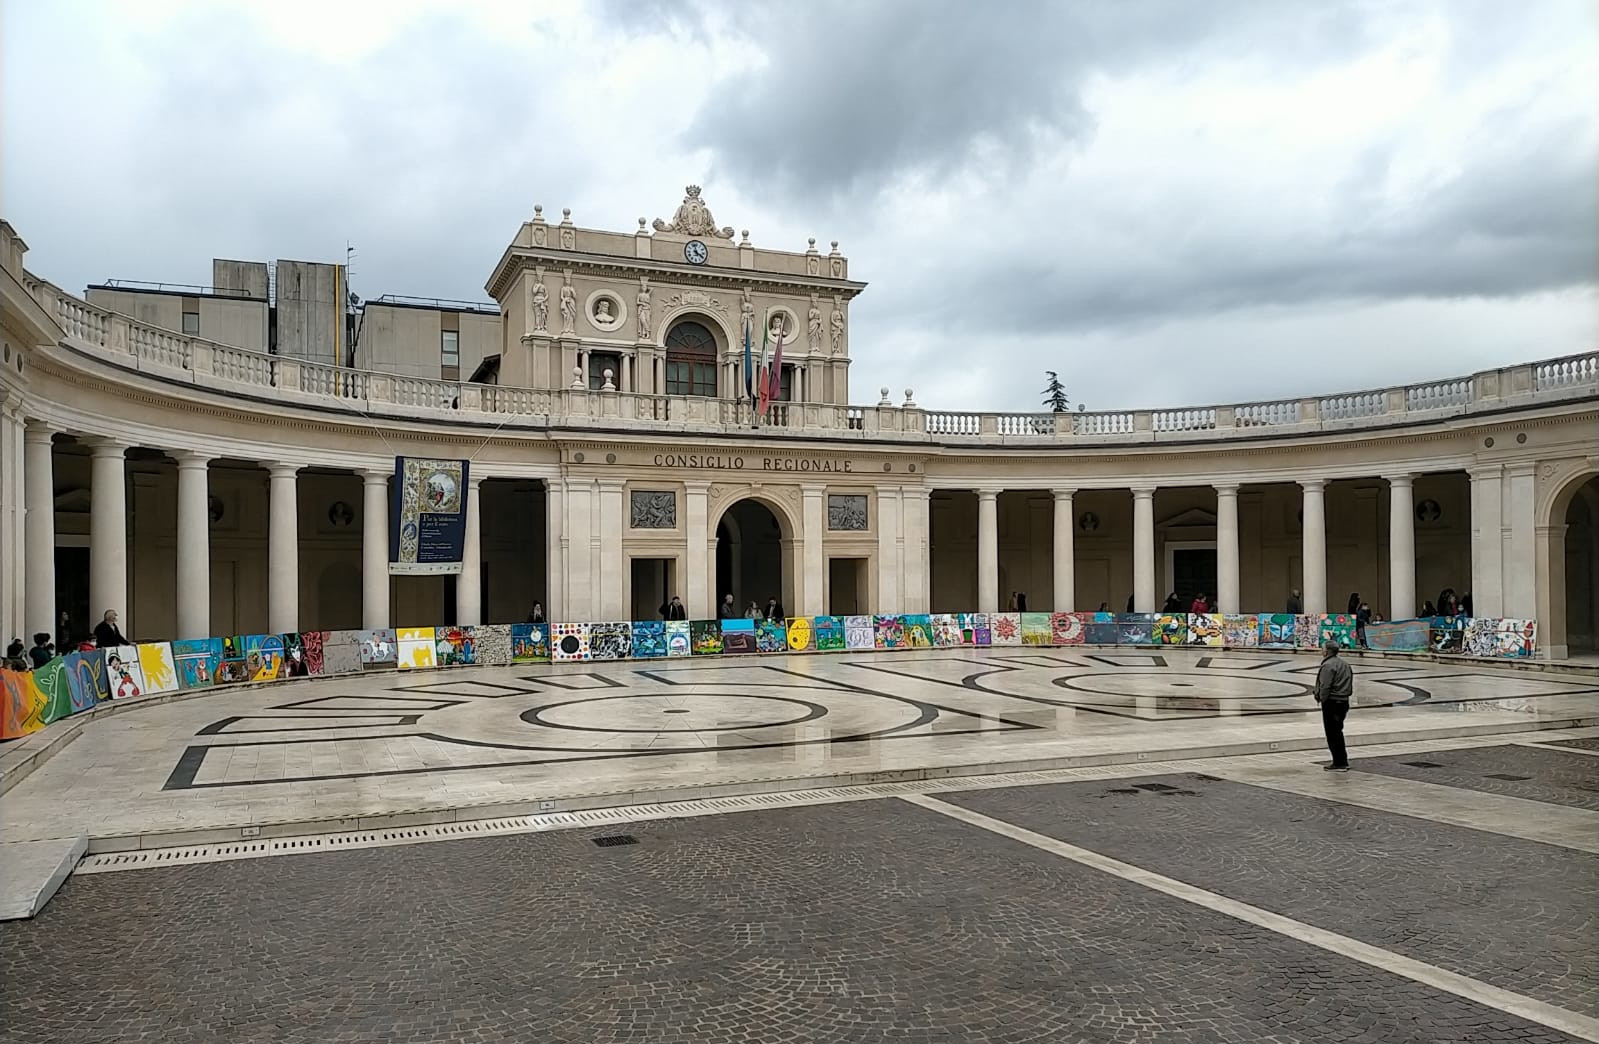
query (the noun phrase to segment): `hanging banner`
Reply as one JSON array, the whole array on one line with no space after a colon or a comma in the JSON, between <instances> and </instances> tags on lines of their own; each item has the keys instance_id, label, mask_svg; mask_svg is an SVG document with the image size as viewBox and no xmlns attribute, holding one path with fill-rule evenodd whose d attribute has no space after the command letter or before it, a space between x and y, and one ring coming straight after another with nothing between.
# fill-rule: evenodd
<instances>
[{"instance_id":1,"label":"hanging banner","mask_svg":"<svg viewBox=\"0 0 1599 1044\"><path fill-rule=\"evenodd\" d=\"M469 461L396 457L391 511L390 573L407 575L460 573L464 549L468 467Z\"/></svg>"}]
</instances>

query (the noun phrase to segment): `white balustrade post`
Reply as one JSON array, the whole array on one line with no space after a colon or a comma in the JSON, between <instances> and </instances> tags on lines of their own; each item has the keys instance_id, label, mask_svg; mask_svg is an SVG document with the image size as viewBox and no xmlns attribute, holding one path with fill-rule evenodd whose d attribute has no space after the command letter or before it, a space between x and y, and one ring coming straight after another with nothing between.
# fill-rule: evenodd
<instances>
[{"instance_id":1,"label":"white balustrade post","mask_svg":"<svg viewBox=\"0 0 1599 1044\"><path fill-rule=\"evenodd\" d=\"M196 452L174 453L177 462L176 573L176 637L180 639L196 639L211 636L210 579L208 455Z\"/></svg>"},{"instance_id":2,"label":"white balustrade post","mask_svg":"<svg viewBox=\"0 0 1599 1044\"><path fill-rule=\"evenodd\" d=\"M1304 597L1303 610L1305 614L1314 616L1327 613L1327 593L1324 496L1325 479L1300 480L1302 491L1302 561Z\"/></svg>"},{"instance_id":3,"label":"white balustrade post","mask_svg":"<svg viewBox=\"0 0 1599 1044\"><path fill-rule=\"evenodd\" d=\"M465 509L462 568L456 583L456 625L475 626L483 623L481 570L480 479L474 475L468 478Z\"/></svg>"},{"instance_id":4,"label":"white balustrade post","mask_svg":"<svg viewBox=\"0 0 1599 1044\"><path fill-rule=\"evenodd\" d=\"M1390 490L1389 507L1389 538L1390 584L1389 619L1408 619L1414 617L1418 609L1416 598L1416 587L1413 477L1408 474L1387 476Z\"/></svg>"},{"instance_id":5,"label":"white balustrade post","mask_svg":"<svg viewBox=\"0 0 1599 1044\"><path fill-rule=\"evenodd\" d=\"M1140 613L1154 612L1156 608L1156 594L1154 552L1153 487L1132 488L1134 529L1133 540L1134 610Z\"/></svg>"},{"instance_id":6,"label":"white balustrade post","mask_svg":"<svg viewBox=\"0 0 1599 1044\"><path fill-rule=\"evenodd\" d=\"M53 431L43 426L29 426L24 432L25 540L25 558L24 625L19 636L29 642L33 632L47 632L53 636L56 630L55 511L53 480Z\"/></svg>"},{"instance_id":7,"label":"white balustrade post","mask_svg":"<svg viewBox=\"0 0 1599 1044\"><path fill-rule=\"evenodd\" d=\"M363 628L380 629L389 627L390 598L388 565L389 537L389 473L384 471L365 471L363 477Z\"/></svg>"},{"instance_id":8,"label":"white balustrade post","mask_svg":"<svg viewBox=\"0 0 1599 1044\"><path fill-rule=\"evenodd\" d=\"M87 631L99 622L107 610L116 610L120 616L119 626L124 634L132 634L132 614L127 603L127 534L125 456L128 444L106 439L92 441L90 545L90 620L75 623L79 630Z\"/></svg>"},{"instance_id":9,"label":"white balustrade post","mask_svg":"<svg viewBox=\"0 0 1599 1044\"><path fill-rule=\"evenodd\" d=\"M997 523L997 503L998 489L978 489L978 612L993 613L999 611L998 542Z\"/></svg>"},{"instance_id":10,"label":"white balustrade post","mask_svg":"<svg viewBox=\"0 0 1599 1044\"><path fill-rule=\"evenodd\" d=\"M1053 607L1054 612L1070 612L1074 610L1075 585L1074 576L1074 541L1075 525L1073 501L1074 490L1065 489L1053 491L1054 512L1053 517Z\"/></svg>"},{"instance_id":11,"label":"white balustrade post","mask_svg":"<svg viewBox=\"0 0 1599 1044\"><path fill-rule=\"evenodd\" d=\"M299 588L297 478L300 466L266 463L269 473L269 506L268 617L270 631L279 634L297 633L299 628L298 615Z\"/></svg>"},{"instance_id":12,"label":"white balustrade post","mask_svg":"<svg viewBox=\"0 0 1599 1044\"><path fill-rule=\"evenodd\" d=\"M1217 496L1217 611L1226 614L1240 613L1240 570L1238 520L1238 486L1234 484L1219 484L1214 486Z\"/></svg>"}]
</instances>

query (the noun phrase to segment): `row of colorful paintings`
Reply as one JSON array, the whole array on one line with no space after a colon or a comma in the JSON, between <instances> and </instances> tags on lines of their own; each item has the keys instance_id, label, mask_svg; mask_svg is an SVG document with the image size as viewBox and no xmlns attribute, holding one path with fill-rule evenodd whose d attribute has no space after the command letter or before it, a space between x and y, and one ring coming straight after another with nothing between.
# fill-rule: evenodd
<instances>
[{"instance_id":1,"label":"row of colorful paintings","mask_svg":"<svg viewBox=\"0 0 1599 1044\"><path fill-rule=\"evenodd\" d=\"M347 674L366 670L818 651L822 652L972 646L1177 645L1220 648L1315 649L1331 638L1351 647L1358 641L1354 616L1263 614L964 613L925 615L804 617L785 621L719 620L530 624L330 631L185 640L71 653L32 672L1 671L0 739L15 739L103 700L285 678ZM1436 618L1367 624L1364 640L1371 650L1430 652L1492 658L1525 658L1535 652L1534 620Z\"/></svg>"}]
</instances>

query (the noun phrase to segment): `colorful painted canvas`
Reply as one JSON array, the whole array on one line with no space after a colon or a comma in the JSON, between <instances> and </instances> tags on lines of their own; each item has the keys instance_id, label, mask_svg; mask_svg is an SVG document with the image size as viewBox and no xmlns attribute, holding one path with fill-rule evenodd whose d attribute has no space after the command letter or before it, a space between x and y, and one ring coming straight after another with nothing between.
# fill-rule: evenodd
<instances>
[{"instance_id":1,"label":"colorful painted canvas","mask_svg":"<svg viewBox=\"0 0 1599 1044\"><path fill-rule=\"evenodd\" d=\"M1114 614L1114 624L1107 625L1099 623L1097 618L1112 615L1095 613L1096 622L1089 624L1090 642L1094 644L1111 644L1135 646L1148 646L1161 644L1158 628L1159 615L1151 613L1132 613ZM1113 641L1097 641L1101 627L1109 631Z\"/></svg>"},{"instance_id":2,"label":"colorful painted canvas","mask_svg":"<svg viewBox=\"0 0 1599 1044\"><path fill-rule=\"evenodd\" d=\"M549 662L551 658L550 626L546 623L520 623L511 625L511 662L518 663Z\"/></svg>"},{"instance_id":3,"label":"colorful painted canvas","mask_svg":"<svg viewBox=\"0 0 1599 1044\"><path fill-rule=\"evenodd\" d=\"M690 622L690 629L692 649L692 655L697 656L722 654L723 648L721 622L717 620L697 620Z\"/></svg>"},{"instance_id":4,"label":"colorful painted canvas","mask_svg":"<svg viewBox=\"0 0 1599 1044\"><path fill-rule=\"evenodd\" d=\"M1263 614L1258 617L1259 632L1258 645L1263 648L1292 649L1295 644L1295 622L1297 617L1291 614Z\"/></svg>"},{"instance_id":5,"label":"colorful painted canvas","mask_svg":"<svg viewBox=\"0 0 1599 1044\"><path fill-rule=\"evenodd\" d=\"M361 661L363 669L382 669L397 666L399 652L395 630L384 628L359 631L360 639Z\"/></svg>"},{"instance_id":6,"label":"colorful painted canvas","mask_svg":"<svg viewBox=\"0 0 1599 1044\"><path fill-rule=\"evenodd\" d=\"M550 626L550 655L553 662L583 662L591 659L589 643L590 637L590 625L586 623L557 623Z\"/></svg>"},{"instance_id":7,"label":"colorful painted canvas","mask_svg":"<svg viewBox=\"0 0 1599 1044\"><path fill-rule=\"evenodd\" d=\"M215 680L217 685L245 683L251 681L251 672L244 650L244 636L222 636L221 655L216 667Z\"/></svg>"},{"instance_id":8,"label":"colorful painted canvas","mask_svg":"<svg viewBox=\"0 0 1599 1044\"><path fill-rule=\"evenodd\" d=\"M1155 626L1155 632L1161 645L1182 645L1187 643L1188 618L1187 614L1159 614Z\"/></svg>"},{"instance_id":9,"label":"colorful painted canvas","mask_svg":"<svg viewBox=\"0 0 1599 1044\"><path fill-rule=\"evenodd\" d=\"M1254 614L1225 614L1223 618L1223 645L1228 648L1254 648L1258 646L1260 635L1259 617Z\"/></svg>"},{"instance_id":10,"label":"colorful painted canvas","mask_svg":"<svg viewBox=\"0 0 1599 1044\"><path fill-rule=\"evenodd\" d=\"M322 632L293 633L280 635L283 643L283 663L280 676L286 678L310 677L313 673L311 662L313 645L317 667L316 674L321 675L322 651Z\"/></svg>"},{"instance_id":11,"label":"colorful painted canvas","mask_svg":"<svg viewBox=\"0 0 1599 1044\"><path fill-rule=\"evenodd\" d=\"M992 644L991 614L981 613L963 613L959 615L963 644L974 646L988 646Z\"/></svg>"},{"instance_id":12,"label":"colorful painted canvas","mask_svg":"<svg viewBox=\"0 0 1599 1044\"><path fill-rule=\"evenodd\" d=\"M649 620L645 621L634 621L632 625L631 656L637 659L660 658L666 656L666 641L665 622L660 620Z\"/></svg>"},{"instance_id":13,"label":"colorful painted canvas","mask_svg":"<svg viewBox=\"0 0 1599 1044\"><path fill-rule=\"evenodd\" d=\"M963 644L963 638L958 616L954 614L934 614L930 618L932 627L933 639L935 647L955 647Z\"/></svg>"},{"instance_id":14,"label":"colorful painted canvas","mask_svg":"<svg viewBox=\"0 0 1599 1044\"><path fill-rule=\"evenodd\" d=\"M1084 644L1086 637L1086 627L1085 618L1088 614L1061 612L1051 614L1051 644L1058 646L1079 645Z\"/></svg>"},{"instance_id":15,"label":"colorful painted canvas","mask_svg":"<svg viewBox=\"0 0 1599 1044\"><path fill-rule=\"evenodd\" d=\"M1321 648L1321 617L1317 615L1300 615L1295 617L1294 632L1295 649L1307 650L1315 650Z\"/></svg>"},{"instance_id":16,"label":"colorful painted canvas","mask_svg":"<svg viewBox=\"0 0 1599 1044\"><path fill-rule=\"evenodd\" d=\"M1046 647L1052 645L1052 625L1050 613L1027 612L1021 614L1022 645Z\"/></svg>"},{"instance_id":17,"label":"colorful painted canvas","mask_svg":"<svg viewBox=\"0 0 1599 1044\"><path fill-rule=\"evenodd\" d=\"M800 652L811 651L815 648L815 631L812 619L805 617L794 617L787 621L786 637L787 647L790 651Z\"/></svg>"},{"instance_id":18,"label":"colorful painted canvas","mask_svg":"<svg viewBox=\"0 0 1599 1044\"><path fill-rule=\"evenodd\" d=\"M170 644L177 671L179 689L186 690L212 687L216 682L216 673L221 659L222 641L216 637L203 639L175 640Z\"/></svg>"},{"instance_id":19,"label":"colorful painted canvas","mask_svg":"<svg viewBox=\"0 0 1599 1044\"><path fill-rule=\"evenodd\" d=\"M749 619L724 619L721 623L722 636L721 651L725 654L753 654L757 652L756 637L756 621Z\"/></svg>"},{"instance_id":20,"label":"colorful painted canvas","mask_svg":"<svg viewBox=\"0 0 1599 1044\"><path fill-rule=\"evenodd\" d=\"M31 672L16 672L0 669L0 740L19 739L44 727L50 702L50 696L40 687L41 683L52 688L58 683L63 694L67 688L60 657L58 657Z\"/></svg>"},{"instance_id":21,"label":"colorful painted canvas","mask_svg":"<svg viewBox=\"0 0 1599 1044\"><path fill-rule=\"evenodd\" d=\"M1431 619L1414 619L1397 621L1368 623L1365 629L1366 642L1369 649L1386 652L1425 652L1429 647L1431 631Z\"/></svg>"},{"instance_id":22,"label":"colorful painted canvas","mask_svg":"<svg viewBox=\"0 0 1599 1044\"><path fill-rule=\"evenodd\" d=\"M787 651L787 634L785 622L773 620L762 620L757 622L757 650L762 653L778 653Z\"/></svg>"},{"instance_id":23,"label":"colorful painted canvas","mask_svg":"<svg viewBox=\"0 0 1599 1044\"><path fill-rule=\"evenodd\" d=\"M1320 644L1324 645L1328 641L1336 641L1344 648L1353 648L1357 645L1356 618L1351 614L1326 614L1321 618L1320 633Z\"/></svg>"},{"instance_id":24,"label":"colorful painted canvas","mask_svg":"<svg viewBox=\"0 0 1599 1044\"><path fill-rule=\"evenodd\" d=\"M434 654L433 666L440 667L458 666L472 662L472 655L467 646L467 637L463 628L448 625L442 625L432 628L432 642Z\"/></svg>"},{"instance_id":25,"label":"colorful painted canvas","mask_svg":"<svg viewBox=\"0 0 1599 1044\"><path fill-rule=\"evenodd\" d=\"M402 670L431 668L437 666L437 656L435 644L435 629L431 627L420 627L416 628L399 628L396 635L397 651L397 666Z\"/></svg>"},{"instance_id":26,"label":"colorful painted canvas","mask_svg":"<svg viewBox=\"0 0 1599 1044\"><path fill-rule=\"evenodd\" d=\"M681 657L690 656L692 652L691 624L685 620L670 620L665 622L664 629L664 637L667 657Z\"/></svg>"},{"instance_id":27,"label":"colorful painted canvas","mask_svg":"<svg viewBox=\"0 0 1599 1044\"><path fill-rule=\"evenodd\" d=\"M280 677L283 665L285 650L282 636L274 634L243 636L242 647L250 681L271 681Z\"/></svg>"},{"instance_id":28,"label":"colorful painted canvas","mask_svg":"<svg viewBox=\"0 0 1599 1044\"><path fill-rule=\"evenodd\" d=\"M119 699L142 695L147 691L137 646L118 646L105 651L105 677L111 699Z\"/></svg>"},{"instance_id":29,"label":"colorful painted canvas","mask_svg":"<svg viewBox=\"0 0 1599 1044\"><path fill-rule=\"evenodd\" d=\"M1084 644L1097 645L1115 645L1121 642L1124 624L1117 614L1097 612L1085 615ZM1144 630L1149 630L1149 622L1145 621Z\"/></svg>"},{"instance_id":30,"label":"colorful painted canvas","mask_svg":"<svg viewBox=\"0 0 1599 1044\"><path fill-rule=\"evenodd\" d=\"M910 648L931 648L934 644L932 617L926 614L909 614L902 617L906 646Z\"/></svg>"},{"instance_id":31,"label":"colorful painted canvas","mask_svg":"<svg viewBox=\"0 0 1599 1044\"><path fill-rule=\"evenodd\" d=\"M1464 652L1465 632L1463 628L1449 627L1440 628L1435 626L1430 631L1430 644L1429 651L1438 654L1450 655Z\"/></svg>"},{"instance_id":32,"label":"colorful painted canvas","mask_svg":"<svg viewBox=\"0 0 1599 1044\"><path fill-rule=\"evenodd\" d=\"M32 672L32 682L43 699L42 723L49 724L66 717L74 712L73 701L65 657L57 656L43 667Z\"/></svg>"},{"instance_id":33,"label":"colorful painted canvas","mask_svg":"<svg viewBox=\"0 0 1599 1044\"><path fill-rule=\"evenodd\" d=\"M136 647L145 695L177 691L179 686L177 671L170 642L142 643Z\"/></svg>"},{"instance_id":34,"label":"colorful painted canvas","mask_svg":"<svg viewBox=\"0 0 1599 1044\"><path fill-rule=\"evenodd\" d=\"M1536 624L1534 620L1514 619L1473 618L1469 621L1464 632L1462 651L1468 656L1507 659L1532 657L1536 646Z\"/></svg>"},{"instance_id":35,"label":"colorful painted canvas","mask_svg":"<svg viewBox=\"0 0 1599 1044\"><path fill-rule=\"evenodd\" d=\"M94 707L102 700L101 692L106 690L104 651L98 649L70 653L61 658L69 687L70 713L77 713Z\"/></svg>"},{"instance_id":36,"label":"colorful painted canvas","mask_svg":"<svg viewBox=\"0 0 1599 1044\"><path fill-rule=\"evenodd\" d=\"M846 648L851 651L867 650L876 648L876 641L873 617L855 615L843 617Z\"/></svg>"},{"instance_id":37,"label":"colorful painted canvas","mask_svg":"<svg viewBox=\"0 0 1599 1044\"><path fill-rule=\"evenodd\" d=\"M353 630L317 632L322 636L322 656L321 675L334 676L359 672L362 668L360 632Z\"/></svg>"},{"instance_id":38,"label":"colorful painted canvas","mask_svg":"<svg viewBox=\"0 0 1599 1044\"><path fill-rule=\"evenodd\" d=\"M499 624L497 625L477 625L467 629L475 647L475 662L489 666L507 665L511 663L511 624Z\"/></svg>"},{"instance_id":39,"label":"colorful painted canvas","mask_svg":"<svg viewBox=\"0 0 1599 1044\"><path fill-rule=\"evenodd\" d=\"M1020 646L1022 639L1020 613L1006 612L1002 613L990 614L990 625L992 634L991 643L996 646Z\"/></svg>"},{"instance_id":40,"label":"colorful painted canvas","mask_svg":"<svg viewBox=\"0 0 1599 1044\"><path fill-rule=\"evenodd\" d=\"M881 650L892 650L905 648L904 626L902 617L894 615L881 615L872 617L874 632L874 648Z\"/></svg>"},{"instance_id":41,"label":"colorful painted canvas","mask_svg":"<svg viewBox=\"0 0 1599 1044\"><path fill-rule=\"evenodd\" d=\"M1183 644L1204 647L1219 648L1223 646L1224 636L1224 618L1219 614L1191 614L1187 618L1187 632Z\"/></svg>"},{"instance_id":42,"label":"colorful painted canvas","mask_svg":"<svg viewBox=\"0 0 1599 1044\"><path fill-rule=\"evenodd\" d=\"M815 648L819 651L828 652L843 651L846 647L846 636L843 621L839 616L815 616L814 621Z\"/></svg>"}]
</instances>

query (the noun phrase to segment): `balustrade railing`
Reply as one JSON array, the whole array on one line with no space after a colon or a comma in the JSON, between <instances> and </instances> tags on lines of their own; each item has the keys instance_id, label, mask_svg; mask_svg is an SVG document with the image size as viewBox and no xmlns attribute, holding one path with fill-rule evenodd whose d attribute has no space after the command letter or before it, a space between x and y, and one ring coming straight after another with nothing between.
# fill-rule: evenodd
<instances>
[{"instance_id":1,"label":"balustrade railing","mask_svg":"<svg viewBox=\"0 0 1599 1044\"><path fill-rule=\"evenodd\" d=\"M1423 414L1435 421L1444 410L1468 411L1476 404L1550 393L1599 392L1599 352L1584 353L1429 383L1300 399L1150 411L1080 412L1069 414L921 410L907 399L905 405L850 406L777 402L758 425L748 400L594 391L581 387L550 390L472 384L350 369L228 346L167 330L96 307L26 273L25 286L59 324L69 340L112 359L131 355L130 365L156 373L162 369L209 374L226 383L272 389L276 395L302 402L306 399L362 400L374 414L393 408L478 412L581 424L612 420L725 429L779 428L800 434L813 430L895 433L897 437L973 440L996 437L1069 439L1120 436L1220 437L1246 429L1304 428L1328 422L1344 427L1379 426L1409 414Z\"/></svg>"},{"instance_id":2,"label":"balustrade railing","mask_svg":"<svg viewBox=\"0 0 1599 1044\"><path fill-rule=\"evenodd\" d=\"M1322 420L1341 420L1380 415L1387 411L1387 399L1384 391L1372 391L1328 396L1319 400L1318 411Z\"/></svg>"},{"instance_id":3,"label":"balustrade railing","mask_svg":"<svg viewBox=\"0 0 1599 1044\"><path fill-rule=\"evenodd\" d=\"M1157 432L1173 432L1208 430L1216 428L1216 410L1212 408L1192 408L1184 409L1154 411L1152 418L1152 429Z\"/></svg>"}]
</instances>

